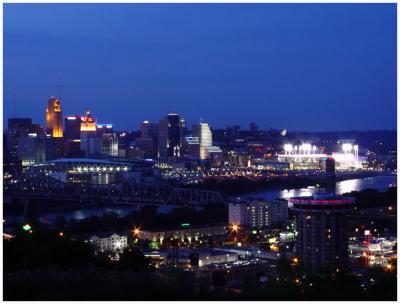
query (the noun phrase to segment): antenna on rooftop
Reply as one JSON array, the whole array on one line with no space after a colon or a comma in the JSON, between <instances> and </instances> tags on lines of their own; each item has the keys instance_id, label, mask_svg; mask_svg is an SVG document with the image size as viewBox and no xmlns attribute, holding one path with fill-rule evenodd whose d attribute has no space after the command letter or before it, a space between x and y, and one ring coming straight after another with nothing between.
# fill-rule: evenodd
<instances>
[{"instance_id":1,"label":"antenna on rooftop","mask_svg":"<svg viewBox=\"0 0 400 304\"><path fill-rule=\"evenodd\" d=\"M60 72L58 75L58 98L61 102L62 90L62 75Z\"/></svg>"},{"instance_id":2,"label":"antenna on rooftop","mask_svg":"<svg viewBox=\"0 0 400 304\"><path fill-rule=\"evenodd\" d=\"M13 102L14 118L18 117L17 116L17 104L16 91L14 87L13 92Z\"/></svg>"}]
</instances>

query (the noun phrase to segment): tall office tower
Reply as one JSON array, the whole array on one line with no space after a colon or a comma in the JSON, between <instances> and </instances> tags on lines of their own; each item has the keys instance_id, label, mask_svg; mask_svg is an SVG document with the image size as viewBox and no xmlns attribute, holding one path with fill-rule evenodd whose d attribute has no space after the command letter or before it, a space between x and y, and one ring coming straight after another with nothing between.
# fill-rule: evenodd
<instances>
[{"instance_id":1,"label":"tall office tower","mask_svg":"<svg viewBox=\"0 0 400 304\"><path fill-rule=\"evenodd\" d=\"M181 139L181 143L182 145L182 140L187 133L187 129L186 122L184 118L180 118L180 125L181 131L180 135Z\"/></svg>"},{"instance_id":2,"label":"tall office tower","mask_svg":"<svg viewBox=\"0 0 400 304\"><path fill-rule=\"evenodd\" d=\"M297 229L298 233L296 239L296 253L299 258L300 264L304 272L313 274L320 273L330 273L344 271L348 270L348 248L347 225L347 218L346 214L351 210L354 203L354 198L337 197L326 195L322 196L292 198L288 200L293 206L296 216Z\"/></svg>"},{"instance_id":3,"label":"tall office tower","mask_svg":"<svg viewBox=\"0 0 400 304\"><path fill-rule=\"evenodd\" d=\"M54 159L55 155L54 147L53 143L53 139L50 134L29 133L24 136L20 137L20 140L18 148L18 156L22 163L22 166L28 166L37 163L43 162L49 160Z\"/></svg>"},{"instance_id":4,"label":"tall office tower","mask_svg":"<svg viewBox=\"0 0 400 304\"><path fill-rule=\"evenodd\" d=\"M77 115L73 116L66 116L64 121L65 127L64 138L69 140L73 140L80 139L81 120L81 116Z\"/></svg>"},{"instance_id":5,"label":"tall office tower","mask_svg":"<svg viewBox=\"0 0 400 304\"><path fill-rule=\"evenodd\" d=\"M52 97L48 100L48 104L46 110L46 133L51 134L53 138L62 138L63 136L62 121L62 114L60 101L54 97Z\"/></svg>"},{"instance_id":6,"label":"tall office tower","mask_svg":"<svg viewBox=\"0 0 400 304\"><path fill-rule=\"evenodd\" d=\"M80 135L80 147L82 151L84 151L85 156L89 156L89 139L92 138L96 137L97 133L96 123L92 115L91 115L89 110L86 111L86 116L82 116L81 118Z\"/></svg>"},{"instance_id":7,"label":"tall office tower","mask_svg":"<svg viewBox=\"0 0 400 304\"><path fill-rule=\"evenodd\" d=\"M32 126L32 122L31 118L8 118L8 126L6 134L6 139L8 150L9 155L12 160L18 160L18 152L19 138L28 134Z\"/></svg>"},{"instance_id":8,"label":"tall office tower","mask_svg":"<svg viewBox=\"0 0 400 304\"><path fill-rule=\"evenodd\" d=\"M147 120L146 120L142 122L140 126L140 130L141 136L142 138L146 138L150 137L151 129L151 125L149 121Z\"/></svg>"},{"instance_id":9,"label":"tall office tower","mask_svg":"<svg viewBox=\"0 0 400 304\"><path fill-rule=\"evenodd\" d=\"M102 140L102 153L103 155L112 156L118 156L118 138L116 134L117 133L103 133L101 138Z\"/></svg>"},{"instance_id":10,"label":"tall office tower","mask_svg":"<svg viewBox=\"0 0 400 304\"><path fill-rule=\"evenodd\" d=\"M181 140L181 135L182 131L181 120L178 114L173 114L169 113L167 117L169 123L168 128L168 156L180 156Z\"/></svg>"},{"instance_id":11,"label":"tall office tower","mask_svg":"<svg viewBox=\"0 0 400 304\"><path fill-rule=\"evenodd\" d=\"M200 123L192 126L192 137L194 138L198 138L199 150L198 148L199 154L195 157L202 160L211 158L211 154L214 153L222 153L221 149L219 147L213 146L212 133L210 128L208 124L206 123Z\"/></svg>"},{"instance_id":12,"label":"tall office tower","mask_svg":"<svg viewBox=\"0 0 400 304\"><path fill-rule=\"evenodd\" d=\"M81 140L80 139L81 117L82 116L77 115L73 116L66 116L64 120L65 129L64 136L65 141L64 146L64 155L68 157L73 157L75 158L84 156L81 150L80 145Z\"/></svg>"},{"instance_id":13,"label":"tall office tower","mask_svg":"<svg viewBox=\"0 0 400 304\"><path fill-rule=\"evenodd\" d=\"M97 124L96 128L97 130L97 136L101 138L103 134L115 133L113 131L113 124Z\"/></svg>"},{"instance_id":14,"label":"tall office tower","mask_svg":"<svg viewBox=\"0 0 400 304\"><path fill-rule=\"evenodd\" d=\"M178 114L173 114L169 113L167 117L160 120L158 130L159 128L159 157L180 157L181 153L181 148L182 144L181 140L182 128L182 123L180 118Z\"/></svg>"},{"instance_id":15,"label":"tall office tower","mask_svg":"<svg viewBox=\"0 0 400 304\"><path fill-rule=\"evenodd\" d=\"M168 134L169 128L169 123L167 118L162 118L164 119L160 119L158 131L159 131L158 142L158 157L165 158L169 157L169 138Z\"/></svg>"}]
</instances>

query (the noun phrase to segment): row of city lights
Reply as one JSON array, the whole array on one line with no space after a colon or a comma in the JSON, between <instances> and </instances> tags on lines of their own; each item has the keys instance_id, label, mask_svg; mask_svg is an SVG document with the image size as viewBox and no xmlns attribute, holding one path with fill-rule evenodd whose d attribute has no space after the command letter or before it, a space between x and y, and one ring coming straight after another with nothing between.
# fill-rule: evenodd
<instances>
[{"instance_id":1,"label":"row of city lights","mask_svg":"<svg viewBox=\"0 0 400 304\"><path fill-rule=\"evenodd\" d=\"M114 171L114 168L112 167L93 167L77 167L77 171L79 172L86 171L105 171L109 170L110 171ZM116 166L115 171L128 171L128 167L117 167Z\"/></svg>"}]
</instances>

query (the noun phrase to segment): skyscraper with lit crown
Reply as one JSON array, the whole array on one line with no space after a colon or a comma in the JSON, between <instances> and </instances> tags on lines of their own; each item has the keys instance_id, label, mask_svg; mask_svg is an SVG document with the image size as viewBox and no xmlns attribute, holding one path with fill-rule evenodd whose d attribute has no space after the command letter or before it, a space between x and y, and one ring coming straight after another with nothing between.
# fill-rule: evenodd
<instances>
[{"instance_id":1,"label":"skyscraper with lit crown","mask_svg":"<svg viewBox=\"0 0 400 304\"><path fill-rule=\"evenodd\" d=\"M82 151L84 151L86 157L87 156L89 155L89 139L92 138L96 137L97 133L96 123L94 119L89 110L86 111L86 116L82 116L81 118L80 133L80 146Z\"/></svg>"}]
</instances>

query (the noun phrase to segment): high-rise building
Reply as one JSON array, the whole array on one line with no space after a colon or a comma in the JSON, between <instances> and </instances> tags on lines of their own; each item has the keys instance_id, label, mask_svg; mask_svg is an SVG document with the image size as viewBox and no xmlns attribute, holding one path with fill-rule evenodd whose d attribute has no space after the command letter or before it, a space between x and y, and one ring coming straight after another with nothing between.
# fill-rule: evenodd
<instances>
[{"instance_id":1,"label":"high-rise building","mask_svg":"<svg viewBox=\"0 0 400 304\"><path fill-rule=\"evenodd\" d=\"M147 120L146 120L142 122L140 128L141 137L143 138L147 138L150 137L151 129L151 123Z\"/></svg>"},{"instance_id":2,"label":"high-rise building","mask_svg":"<svg viewBox=\"0 0 400 304\"><path fill-rule=\"evenodd\" d=\"M52 135L53 138L62 138L63 136L62 119L62 114L60 101L54 97L52 97L48 100L48 104L46 110L46 131L47 133Z\"/></svg>"},{"instance_id":3,"label":"high-rise building","mask_svg":"<svg viewBox=\"0 0 400 304\"><path fill-rule=\"evenodd\" d=\"M81 116L77 115L73 116L66 116L64 120L65 129L64 136L65 139L70 140L80 139L81 120Z\"/></svg>"},{"instance_id":4,"label":"high-rise building","mask_svg":"<svg viewBox=\"0 0 400 304\"><path fill-rule=\"evenodd\" d=\"M182 129L181 120L178 114L171 114L171 113L167 115L168 123L169 123L168 128L168 156L180 156L181 140Z\"/></svg>"},{"instance_id":5,"label":"high-rise building","mask_svg":"<svg viewBox=\"0 0 400 304\"><path fill-rule=\"evenodd\" d=\"M32 126L32 122L31 118L8 118L8 126L6 134L6 141L9 155L12 160L18 159L18 154L19 138L27 135L30 131Z\"/></svg>"},{"instance_id":6,"label":"high-rise building","mask_svg":"<svg viewBox=\"0 0 400 304\"><path fill-rule=\"evenodd\" d=\"M229 203L229 223L238 225L244 227L252 228L273 227L278 227L284 225L288 218L288 202L283 199L279 199L271 201L267 201L262 199L253 199L241 200L239 197L238 199Z\"/></svg>"},{"instance_id":7,"label":"high-rise building","mask_svg":"<svg viewBox=\"0 0 400 304\"><path fill-rule=\"evenodd\" d=\"M160 119L159 124L158 148L158 156L162 158L167 158L169 155L169 144L168 135L169 127L169 123L167 118L162 118L164 119Z\"/></svg>"},{"instance_id":8,"label":"high-rise building","mask_svg":"<svg viewBox=\"0 0 400 304\"><path fill-rule=\"evenodd\" d=\"M174 114L170 113L164 118L159 121L159 141L158 143L159 147L158 152L159 156L164 158L169 157L181 157L181 149L182 143L181 139L182 133L182 125L183 121L178 114Z\"/></svg>"},{"instance_id":9,"label":"high-rise building","mask_svg":"<svg viewBox=\"0 0 400 304\"><path fill-rule=\"evenodd\" d=\"M103 133L101 139L102 137L102 153L103 155L112 156L118 156L118 138L116 134L117 133Z\"/></svg>"},{"instance_id":10,"label":"high-rise building","mask_svg":"<svg viewBox=\"0 0 400 304\"><path fill-rule=\"evenodd\" d=\"M198 157L197 158L202 160L211 158L211 154L214 153L222 153L221 149L219 147L213 146L212 133L210 128L208 124L206 123L200 123L192 126L192 137L194 138L198 138L197 143L196 142L194 139L193 143L199 144L199 149L198 147L199 154L194 156Z\"/></svg>"},{"instance_id":11,"label":"high-rise building","mask_svg":"<svg viewBox=\"0 0 400 304\"><path fill-rule=\"evenodd\" d=\"M89 110L86 111L86 116L82 116L81 118L80 133L80 147L83 152L84 150L85 156L89 156L89 139L92 138L96 137L97 133L96 123L92 115L91 115Z\"/></svg>"},{"instance_id":12,"label":"high-rise building","mask_svg":"<svg viewBox=\"0 0 400 304\"><path fill-rule=\"evenodd\" d=\"M316 196L310 197L302 197L289 199L290 204L292 204L296 215L297 230L296 245L296 254L299 258L300 264L304 272L316 274L315 273L327 272L330 273L344 271L348 269L348 248L347 225L347 218L346 214L351 210L354 203L354 198L336 197L332 195Z\"/></svg>"},{"instance_id":13,"label":"high-rise building","mask_svg":"<svg viewBox=\"0 0 400 304\"><path fill-rule=\"evenodd\" d=\"M64 120L65 129L64 134L64 155L68 157L77 158L84 156L84 154L80 146L81 141L80 137L81 121L81 115L76 115L74 116L66 116Z\"/></svg>"},{"instance_id":14,"label":"high-rise building","mask_svg":"<svg viewBox=\"0 0 400 304\"><path fill-rule=\"evenodd\" d=\"M28 166L33 164L42 162L53 159L55 155L54 151L53 138L48 134L29 133L25 136L20 137L18 149L18 158L21 160L22 166Z\"/></svg>"},{"instance_id":15,"label":"high-rise building","mask_svg":"<svg viewBox=\"0 0 400 304\"><path fill-rule=\"evenodd\" d=\"M97 135L98 137L102 137L103 134L106 134L113 133L113 124L97 124L96 128L97 130Z\"/></svg>"}]
</instances>

